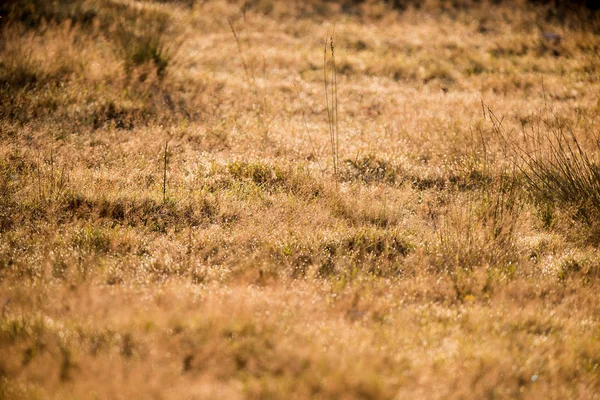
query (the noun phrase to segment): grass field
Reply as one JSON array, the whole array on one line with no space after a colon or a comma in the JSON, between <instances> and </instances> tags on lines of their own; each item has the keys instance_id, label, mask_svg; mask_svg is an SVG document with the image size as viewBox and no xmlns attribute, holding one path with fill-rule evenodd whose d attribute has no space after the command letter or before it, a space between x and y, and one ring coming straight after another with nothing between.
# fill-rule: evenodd
<instances>
[{"instance_id":1,"label":"grass field","mask_svg":"<svg viewBox=\"0 0 600 400\"><path fill-rule=\"evenodd\" d=\"M504 399L600 399L600 14L583 7L522 2L425 1L305 2L251 1L13 0L0 4L0 399Z\"/></svg>"}]
</instances>

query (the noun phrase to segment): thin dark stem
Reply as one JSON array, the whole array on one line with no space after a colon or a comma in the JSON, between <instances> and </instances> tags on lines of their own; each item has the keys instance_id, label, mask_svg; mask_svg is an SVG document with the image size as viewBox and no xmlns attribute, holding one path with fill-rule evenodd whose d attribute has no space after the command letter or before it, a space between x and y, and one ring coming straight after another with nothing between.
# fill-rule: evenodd
<instances>
[{"instance_id":1,"label":"thin dark stem","mask_svg":"<svg viewBox=\"0 0 600 400\"><path fill-rule=\"evenodd\" d=\"M303 106L300 97L297 86L294 82L294 85L296 96L301 107L301 114L306 133L308 137L311 146L318 165L319 169L323 172L317 151L314 143L312 137L311 133L308 126Z\"/></svg>"},{"instance_id":2,"label":"thin dark stem","mask_svg":"<svg viewBox=\"0 0 600 400\"><path fill-rule=\"evenodd\" d=\"M232 19L228 19L228 22L233 35L237 45L238 51L245 73L246 77L248 81L254 83L254 76L250 74L250 71L244 57L243 51L242 49L240 40L234 27Z\"/></svg>"},{"instance_id":3,"label":"thin dark stem","mask_svg":"<svg viewBox=\"0 0 600 400\"><path fill-rule=\"evenodd\" d=\"M164 159L163 180L163 203L166 203L166 196L167 176L167 162L168 156L167 158L168 152L168 141L165 142L164 155Z\"/></svg>"},{"instance_id":4,"label":"thin dark stem","mask_svg":"<svg viewBox=\"0 0 600 400\"><path fill-rule=\"evenodd\" d=\"M335 157L335 139L333 126L333 104L330 108L329 95L329 87L327 77L327 47L328 41L326 37L324 48L323 70L324 74L324 80L326 104L328 119L329 130L331 146L332 146L332 157L333 159L334 173L337 178L337 167Z\"/></svg>"},{"instance_id":5,"label":"thin dark stem","mask_svg":"<svg viewBox=\"0 0 600 400\"><path fill-rule=\"evenodd\" d=\"M333 107L332 111L334 114L334 142L335 144L334 157L335 175L337 179L337 175L339 164L339 136L338 113L337 75L336 66L334 41L333 36L331 36L330 43L332 58L332 66L333 68L332 73L333 77L332 106Z\"/></svg>"}]
</instances>

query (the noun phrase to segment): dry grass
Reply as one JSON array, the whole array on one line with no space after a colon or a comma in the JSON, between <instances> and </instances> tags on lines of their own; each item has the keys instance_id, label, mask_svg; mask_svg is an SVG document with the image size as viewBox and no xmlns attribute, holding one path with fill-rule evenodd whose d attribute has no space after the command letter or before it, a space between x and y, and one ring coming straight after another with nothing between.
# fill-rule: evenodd
<instances>
[{"instance_id":1,"label":"dry grass","mask_svg":"<svg viewBox=\"0 0 600 400\"><path fill-rule=\"evenodd\" d=\"M173 1L98 0L54 2L18 0L0 6L0 399L56 398L228 398L375 398L600 398L600 278L597 127L600 120L600 24L597 13L518 2L479 5L468 2L377 2ZM323 61L323 41L335 30L335 74L330 51Z\"/></svg>"}]
</instances>

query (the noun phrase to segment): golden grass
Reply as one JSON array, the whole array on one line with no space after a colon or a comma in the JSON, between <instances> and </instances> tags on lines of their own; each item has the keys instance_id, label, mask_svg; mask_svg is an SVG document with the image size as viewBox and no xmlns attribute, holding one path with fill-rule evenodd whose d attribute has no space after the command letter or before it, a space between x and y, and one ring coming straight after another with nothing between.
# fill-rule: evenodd
<instances>
[{"instance_id":1,"label":"golden grass","mask_svg":"<svg viewBox=\"0 0 600 400\"><path fill-rule=\"evenodd\" d=\"M425 2L419 9L399 1L396 8L377 2L227 2L98 0L55 2L20 0L0 8L0 398L208 398L375 398L598 398L600 391L599 206L536 190L535 165L545 167L569 188L595 188L598 183L584 181L597 172L600 77L598 13L517 2L487 4ZM334 31L337 111L331 127L325 95L323 55L323 40ZM543 143L531 147L530 137L549 138L557 127L568 127L581 147L558 156ZM573 159L586 161L586 177L563 173ZM560 34L560 40L543 38L544 31Z\"/></svg>"}]
</instances>

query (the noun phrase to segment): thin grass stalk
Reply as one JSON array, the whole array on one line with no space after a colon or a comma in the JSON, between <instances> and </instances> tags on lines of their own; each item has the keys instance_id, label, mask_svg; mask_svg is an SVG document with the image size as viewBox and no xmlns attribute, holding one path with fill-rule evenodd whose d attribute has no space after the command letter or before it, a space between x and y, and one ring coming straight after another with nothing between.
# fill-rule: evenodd
<instances>
[{"instance_id":1,"label":"thin grass stalk","mask_svg":"<svg viewBox=\"0 0 600 400\"><path fill-rule=\"evenodd\" d=\"M304 110L299 94L297 85L294 82L294 85L296 97L301 107L301 114L304 127L310 144L312 148L313 153L317 162L318 166L321 171L323 171L318 154L317 153L316 147L313 140L312 135L309 129Z\"/></svg>"},{"instance_id":2,"label":"thin grass stalk","mask_svg":"<svg viewBox=\"0 0 600 400\"><path fill-rule=\"evenodd\" d=\"M593 222L593 217L590 212L600 215L600 170L584 149L576 136L570 127L563 124L555 113L551 112L552 121L539 115L538 119L537 131L533 128L531 151L522 147L505 135L501 126L501 121L487 108L494 130L505 144L514 158L514 164L521 173L530 187L542 198L547 201L574 205L578 210L577 215L584 218L589 222Z\"/></svg>"},{"instance_id":3,"label":"thin grass stalk","mask_svg":"<svg viewBox=\"0 0 600 400\"><path fill-rule=\"evenodd\" d=\"M244 57L244 56L240 40L233 24L233 22L229 17L228 21L230 28L235 40L243 67L245 72L246 77L249 83L254 81L253 76L250 75L249 69Z\"/></svg>"},{"instance_id":4,"label":"thin grass stalk","mask_svg":"<svg viewBox=\"0 0 600 400\"><path fill-rule=\"evenodd\" d=\"M325 95L327 112L328 120L328 126L330 138L330 142L332 149L332 155L334 171L334 174L337 178L337 167L335 157L335 146L333 126L332 118L332 108L330 107L329 96L329 88L327 74L327 51L328 39L326 38L324 46L323 68L324 76Z\"/></svg>"},{"instance_id":5,"label":"thin grass stalk","mask_svg":"<svg viewBox=\"0 0 600 400\"><path fill-rule=\"evenodd\" d=\"M37 170L38 186L39 196L40 202L44 200L44 196L43 191L41 180L41 173L42 164L40 160L41 157L38 153L37 166Z\"/></svg>"},{"instance_id":6,"label":"thin grass stalk","mask_svg":"<svg viewBox=\"0 0 600 400\"><path fill-rule=\"evenodd\" d=\"M164 154L164 158L163 179L163 203L166 203L166 197L167 177L167 157L168 145L168 141L165 142Z\"/></svg>"},{"instance_id":7,"label":"thin grass stalk","mask_svg":"<svg viewBox=\"0 0 600 400\"><path fill-rule=\"evenodd\" d=\"M54 185L55 181L54 172L54 146L52 146L50 150L50 158L51 168L50 185L50 189L49 198L52 199L54 195Z\"/></svg>"},{"instance_id":8,"label":"thin grass stalk","mask_svg":"<svg viewBox=\"0 0 600 400\"><path fill-rule=\"evenodd\" d=\"M234 26L233 21L230 17L228 21L230 28L237 46L237 49L245 72L246 82L250 88L253 96L258 107L257 118L263 130L265 137L268 136L271 120L266 121L264 115L267 111L268 106L267 105L266 89L260 90L257 83L254 68L250 68L246 60L240 39ZM263 66L265 66L266 62L263 55ZM263 71L267 68L263 67Z\"/></svg>"},{"instance_id":9,"label":"thin grass stalk","mask_svg":"<svg viewBox=\"0 0 600 400\"><path fill-rule=\"evenodd\" d=\"M339 135L338 102L338 96L337 73L335 54L334 38L333 34L330 39L330 44L332 59L332 63L333 87L332 98L335 100L332 105L333 109L334 117L334 130L335 152L334 154L336 171L336 179L337 177L337 170L339 166Z\"/></svg>"},{"instance_id":10,"label":"thin grass stalk","mask_svg":"<svg viewBox=\"0 0 600 400\"><path fill-rule=\"evenodd\" d=\"M337 179L337 168L336 147L336 136L335 125L336 125L335 121L336 117L335 110L335 99L334 95L335 90L334 89L335 85L334 80L335 79L334 74L333 59L332 57L331 66L332 64L331 77L331 94L330 92L331 98L331 103L332 125L332 148L334 168L334 174ZM330 43L331 45L331 40Z\"/></svg>"}]
</instances>

